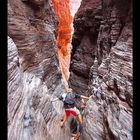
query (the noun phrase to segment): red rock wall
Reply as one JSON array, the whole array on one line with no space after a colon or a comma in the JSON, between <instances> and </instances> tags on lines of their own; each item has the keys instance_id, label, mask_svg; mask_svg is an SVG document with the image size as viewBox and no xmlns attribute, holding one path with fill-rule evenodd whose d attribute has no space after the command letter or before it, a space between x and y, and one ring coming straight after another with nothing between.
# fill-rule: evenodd
<instances>
[{"instance_id":1,"label":"red rock wall","mask_svg":"<svg viewBox=\"0 0 140 140\"><path fill-rule=\"evenodd\" d=\"M59 24L58 23L57 39L57 43L59 59L61 69L62 73L65 83L66 86L68 86L67 83L69 76L69 70L70 58L71 46L70 42L71 44L71 37L72 27L71 29L72 17L70 11L70 6L69 2L71 1L67 0L52 0L55 10L56 14L58 18Z\"/></svg>"}]
</instances>

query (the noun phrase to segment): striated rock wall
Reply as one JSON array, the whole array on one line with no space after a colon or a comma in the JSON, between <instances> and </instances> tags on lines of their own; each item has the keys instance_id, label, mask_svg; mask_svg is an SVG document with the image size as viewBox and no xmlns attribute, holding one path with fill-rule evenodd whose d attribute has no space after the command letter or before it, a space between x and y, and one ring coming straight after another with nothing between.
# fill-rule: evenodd
<instances>
[{"instance_id":1,"label":"striated rock wall","mask_svg":"<svg viewBox=\"0 0 140 140\"><path fill-rule=\"evenodd\" d=\"M112 47L116 45L117 41L128 42L129 46L131 46L130 49L132 46L132 33L130 32L132 30L131 25L127 25L131 27L126 27L126 23L127 24L131 24L132 22L132 10L130 9L131 5L131 1L125 1L125 0L119 4L119 0L118 2L112 1L102 1L98 0L94 1L87 0L83 0L79 9L74 19L74 29L75 31L72 40L72 45L73 45L70 69L71 73L69 83L74 89L79 91L80 93L85 92L88 88L89 79L90 67L93 65L95 56L98 58L98 62L100 66L102 62L108 56L111 51L110 50ZM123 32L125 32L126 36L124 35L126 37L126 41L123 39L121 35L123 30L127 30ZM78 81L73 81L76 77ZM127 40L127 36L129 37L128 41ZM129 29L130 31L126 31ZM126 6L121 6L124 5ZM80 87L80 92L79 90Z\"/></svg>"},{"instance_id":2,"label":"striated rock wall","mask_svg":"<svg viewBox=\"0 0 140 140\"><path fill-rule=\"evenodd\" d=\"M132 125L133 89L132 64L132 1L122 0L124 1L102 0L104 1L96 0L95 1L89 0L83 0L79 9L75 16L74 21L74 27L75 31L72 39L72 45L73 45L71 61L70 70L70 75L69 84L73 89L81 94L88 95L93 95L87 103L87 106L84 111L84 127L83 136L80 138L84 140L86 139L91 140L95 139L102 140L106 139L109 140L115 139L116 140L132 140Z\"/></svg>"},{"instance_id":3,"label":"striated rock wall","mask_svg":"<svg viewBox=\"0 0 140 140\"><path fill-rule=\"evenodd\" d=\"M56 43L56 33L58 25L58 21L53 8L52 2L49 0L45 1L15 0L9 0L8 3L8 62L8 140L48 140L53 140L57 138L59 140L66 139L70 137L69 132L69 128L67 125L65 130L61 130L59 124L63 114L62 105L60 101L53 103L50 102L51 99L55 99L59 94L64 92L64 82L60 69L58 58Z\"/></svg>"},{"instance_id":4,"label":"striated rock wall","mask_svg":"<svg viewBox=\"0 0 140 140\"><path fill-rule=\"evenodd\" d=\"M81 93L86 91L87 90L87 86L89 79L89 74L90 68L93 64L94 60L95 51L97 47L97 43L98 32L100 24L98 17L93 18L96 14L99 15L100 15L102 11L101 8L101 1L96 1L98 0L94 1L82 1L81 4L80 8L78 10L77 14L75 15L74 22L74 34L72 39L72 43L73 47L71 55L72 55L71 60L70 71L71 71L69 83L74 90L79 92ZM78 80L73 80L76 79Z\"/></svg>"},{"instance_id":5,"label":"striated rock wall","mask_svg":"<svg viewBox=\"0 0 140 140\"><path fill-rule=\"evenodd\" d=\"M34 4L29 3L30 1L12 0L14 1L9 1L8 6L8 34L14 41L18 49L19 56L20 58L19 60L23 71L31 71L33 72L45 82L45 81L47 77L46 75L51 76L51 72L53 72L49 69L53 69L55 78L53 79L50 77L50 80L55 82L61 75L58 69L59 65L58 63L57 50L55 42L55 37L57 25L57 20L53 10L51 7L52 7L51 1L44 1L43 5L38 5L38 3ZM49 89L53 89L56 87L51 87L47 81L46 83ZM50 65L50 61L51 63L51 67L49 67Z\"/></svg>"}]
</instances>

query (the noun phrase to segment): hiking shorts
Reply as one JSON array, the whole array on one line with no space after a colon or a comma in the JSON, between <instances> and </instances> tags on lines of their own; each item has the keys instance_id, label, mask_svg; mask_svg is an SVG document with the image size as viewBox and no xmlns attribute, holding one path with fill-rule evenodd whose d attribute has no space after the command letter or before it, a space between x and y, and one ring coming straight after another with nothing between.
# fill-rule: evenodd
<instances>
[{"instance_id":1,"label":"hiking shorts","mask_svg":"<svg viewBox=\"0 0 140 140\"><path fill-rule=\"evenodd\" d=\"M77 116L80 115L80 111L75 107L73 108L65 109L66 116L69 117L71 113L73 116Z\"/></svg>"}]
</instances>

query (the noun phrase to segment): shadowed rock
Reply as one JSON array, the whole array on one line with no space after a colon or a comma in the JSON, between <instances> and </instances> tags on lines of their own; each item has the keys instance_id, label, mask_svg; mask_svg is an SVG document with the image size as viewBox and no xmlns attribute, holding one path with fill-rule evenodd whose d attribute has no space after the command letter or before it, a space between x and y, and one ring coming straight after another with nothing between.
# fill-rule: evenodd
<instances>
[{"instance_id":1,"label":"shadowed rock","mask_svg":"<svg viewBox=\"0 0 140 140\"><path fill-rule=\"evenodd\" d=\"M74 21L74 33L72 41L73 48L72 53L70 69L70 75L69 84L75 91L85 95L93 95L90 99L87 104L87 106L84 110L84 130L82 140L91 140L95 139L102 140L113 140L111 139L119 140L123 139L124 140L132 139L132 114L133 100L132 83L133 79L132 74L132 5L131 1L124 0L121 2L117 1L108 1L104 0L102 1L98 0L94 1L90 0L83 0L79 9L75 16ZM120 5L123 1L124 5Z\"/></svg>"}]
</instances>

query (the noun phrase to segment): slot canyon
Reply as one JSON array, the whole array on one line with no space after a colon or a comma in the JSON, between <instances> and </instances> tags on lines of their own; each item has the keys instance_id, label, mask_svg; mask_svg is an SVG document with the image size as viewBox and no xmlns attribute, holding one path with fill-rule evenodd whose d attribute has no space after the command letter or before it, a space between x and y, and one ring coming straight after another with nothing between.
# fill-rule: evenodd
<instances>
[{"instance_id":1,"label":"slot canyon","mask_svg":"<svg viewBox=\"0 0 140 140\"><path fill-rule=\"evenodd\" d=\"M132 140L133 134L133 123L132 119L133 109L133 79L132 64L133 58L132 19L133 17L132 0L58 0L8 0L8 57L8 107L8 118L7 122L8 128L8 140L74 140L71 134L76 127L73 123L70 118L63 128L60 127L60 121L64 114L63 105L62 101L51 102L51 100L57 98L70 87L76 93L90 97L86 104L86 106L83 110L83 129L81 134L79 140ZM79 107L82 102L78 101Z\"/></svg>"}]
</instances>

